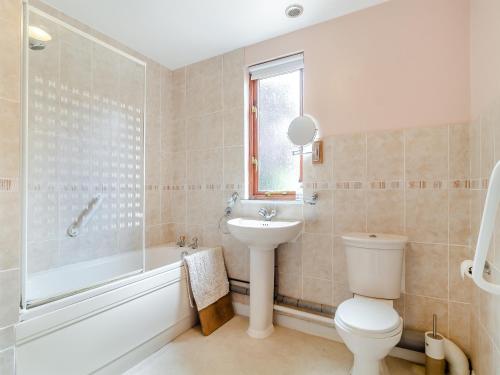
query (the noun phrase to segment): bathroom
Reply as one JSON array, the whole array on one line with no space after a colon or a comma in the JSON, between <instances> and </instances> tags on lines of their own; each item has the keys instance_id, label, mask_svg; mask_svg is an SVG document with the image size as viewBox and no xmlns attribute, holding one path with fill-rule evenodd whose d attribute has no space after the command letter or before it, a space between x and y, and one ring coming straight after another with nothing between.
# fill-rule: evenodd
<instances>
[{"instance_id":1,"label":"bathroom","mask_svg":"<svg viewBox=\"0 0 500 375\"><path fill-rule=\"evenodd\" d=\"M500 374L500 239L496 217L496 165L500 158L500 8L499 0L404 0L194 1L0 0L0 374L295 374ZM190 261L208 253L224 261L216 280L224 280L224 296L200 310L196 268Z\"/></svg>"}]
</instances>

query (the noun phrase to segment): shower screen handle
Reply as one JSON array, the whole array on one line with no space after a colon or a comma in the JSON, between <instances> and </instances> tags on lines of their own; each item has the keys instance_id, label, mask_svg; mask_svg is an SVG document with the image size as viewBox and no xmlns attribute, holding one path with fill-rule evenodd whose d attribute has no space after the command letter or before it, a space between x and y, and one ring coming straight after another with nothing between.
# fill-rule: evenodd
<instances>
[{"instance_id":1,"label":"shower screen handle","mask_svg":"<svg viewBox=\"0 0 500 375\"><path fill-rule=\"evenodd\" d=\"M495 227L495 221L498 208L500 201L500 160L494 167L490 177L489 185L484 206L483 215L481 221L474 259L472 266L472 278L478 287L492 294L500 295L500 285L489 282L485 280L483 274L487 261L487 255Z\"/></svg>"},{"instance_id":2,"label":"shower screen handle","mask_svg":"<svg viewBox=\"0 0 500 375\"><path fill-rule=\"evenodd\" d=\"M92 199L89 203L87 207L83 210L75 221L69 226L67 230L67 234L71 237L77 237L80 233L81 228L87 225L88 222L90 221L101 204L103 199L101 195L98 195Z\"/></svg>"}]
</instances>

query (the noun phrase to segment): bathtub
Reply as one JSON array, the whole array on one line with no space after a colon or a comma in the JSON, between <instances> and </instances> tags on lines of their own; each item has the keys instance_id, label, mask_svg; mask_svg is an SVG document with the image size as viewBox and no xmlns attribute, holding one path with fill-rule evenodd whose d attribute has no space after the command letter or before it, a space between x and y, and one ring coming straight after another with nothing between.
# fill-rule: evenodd
<instances>
[{"instance_id":1,"label":"bathtub","mask_svg":"<svg viewBox=\"0 0 500 375\"><path fill-rule=\"evenodd\" d=\"M16 327L16 367L18 375L71 374L118 374L129 368L163 346L196 323L196 313L189 303L186 275L181 257L183 251L194 251L167 244L148 248L145 253L145 271L80 293L22 311L20 323ZM43 287L51 287L71 272L83 272L93 265L85 261L79 270L73 265L45 272L32 279L47 283L37 291L43 293ZM106 262L121 264L115 259L98 259L94 265L99 272L104 272ZM122 264L128 264L124 258ZM115 273L116 269L109 271Z\"/></svg>"}]
</instances>

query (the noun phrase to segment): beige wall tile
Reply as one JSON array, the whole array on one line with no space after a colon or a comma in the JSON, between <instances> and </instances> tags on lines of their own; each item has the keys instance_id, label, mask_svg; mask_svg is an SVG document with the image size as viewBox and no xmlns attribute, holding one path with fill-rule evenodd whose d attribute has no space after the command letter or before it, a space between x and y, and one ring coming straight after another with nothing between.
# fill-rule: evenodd
<instances>
[{"instance_id":1,"label":"beige wall tile","mask_svg":"<svg viewBox=\"0 0 500 375\"><path fill-rule=\"evenodd\" d=\"M0 253L0 270L18 267L20 250L21 224L21 217L20 194L16 193L0 193Z\"/></svg>"},{"instance_id":2,"label":"beige wall tile","mask_svg":"<svg viewBox=\"0 0 500 375\"><path fill-rule=\"evenodd\" d=\"M0 3L0 18L1 18L5 20L19 20L21 16L21 6L22 2L19 0L1 0Z\"/></svg>"},{"instance_id":3,"label":"beige wall tile","mask_svg":"<svg viewBox=\"0 0 500 375\"><path fill-rule=\"evenodd\" d=\"M301 297L301 280L296 274L292 273L288 273L278 272L278 293L288 297L300 299Z\"/></svg>"},{"instance_id":4,"label":"beige wall tile","mask_svg":"<svg viewBox=\"0 0 500 375\"><path fill-rule=\"evenodd\" d=\"M17 323L18 319L19 311L20 291L19 278L20 277L18 269L11 269L13 270L0 271L0 299L2 302L0 305L0 327L5 327Z\"/></svg>"},{"instance_id":5,"label":"beige wall tile","mask_svg":"<svg viewBox=\"0 0 500 375\"><path fill-rule=\"evenodd\" d=\"M145 207L145 221L146 225L158 225L161 221L161 192L158 190L150 190L146 192Z\"/></svg>"},{"instance_id":6,"label":"beige wall tile","mask_svg":"<svg viewBox=\"0 0 500 375\"><path fill-rule=\"evenodd\" d=\"M280 245L277 250L277 266L279 271L283 273L295 275L296 278L300 279L302 260L302 237L294 242L285 243Z\"/></svg>"},{"instance_id":7,"label":"beige wall tile","mask_svg":"<svg viewBox=\"0 0 500 375\"><path fill-rule=\"evenodd\" d=\"M163 229L161 225L153 225L155 226L150 226L146 227L146 246L155 246L159 245L163 243Z\"/></svg>"},{"instance_id":8,"label":"beige wall tile","mask_svg":"<svg viewBox=\"0 0 500 375\"><path fill-rule=\"evenodd\" d=\"M405 279L406 287L406 292L410 294L447 299L448 297L448 245L435 245L411 243L407 246L405 255L406 267Z\"/></svg>"},{"instance_id":9,"label":"beige wall tile","mask_svg":"<svg viewBox=\"0 0 500 375\"><path fill-rule=\"evenodd\" d=\"M405 299L405 313L404 322L405 328L423 331L427 331L432 329L432 320L433 314L437 314L438 328L438 332L447 335L448 333L448 303L444 300L420 296L406 294Z\"/></svg>"},{"instance_id":10,"label":"beige wall tile","mask_svg":"<svg viewBox=\"0 0 500 375\"><path fill-rule=\"evenodd\" d=\"M196 132L187 131L186 126L187 128L186 121L182 120L173 120L167 122L163 129L161 137L162 145L162 154L165 155L172 152L182 152L186 150L186 145L191 145L193 142L192 138L192 134L196 134Z\"/></svg>"},{"instance_id":11,"label":"beige wall tile","mask_svg":"<svg viewBox=\"0 0 500 375\"><path fill-rule=\"evenodd\" d=\"M243 106L245 74L244 69L244 49L239 49L226 54L223 57L223 100L224 108L227 109L237 108Z\"/></svg>"},{"instance_id":12,"label":"beige wall tile","mask_svg":"<svg viewBox=\"0 0 500 375\"><path fill-rule=\"evenodd\" d=\"M448 191L444 190L410 189L406 192L406 232L410 240L418 242L447 243L448 239Z\"/></svg>"},{"instance_id":13,"label":"beige wall tile","mask_svg":"<svg viewBox=\"0 0 500 375\"><path fill-rule=\"evenodd\" d=\"M245 281L249 281L249 272L250 256L248 247L244 244L235 239L230 235L223 235L223 243L224 257L229 277Z\"/></svg>"},{"instance_id":14,"label":"beige wall tile","mask_svg":"<svg viewBox=\"0 0 500 375\"><path fill-rule=\"evenodd\" d=\"M303 182L320 182L329 183L333 182L333 159L334 137L329 137L323 140L323 163L319 164L313 164L311 154L303 154Z\"/></svg>"},{"instance_id":15,"label":"beige wall tile","mask_svg":"<svg viewBox=\"0 0 500 375\"><path fill-rule=\"evenodd\" d=\"M218 224L214 224L212 225L204 225L203 231L203 235L204 245L207 246L220 246L222 243L222 235L218 228Z\"/></svg>"},{"instance_id":16,"label":"beige wall tile","mask_svg":"<svg viewBox=\"0 0 500 375\"><path fill-rule=\"evenodd\" d=\"M456 179L467 179L470 175L470 168L469 125L467 124L459 124L455 125L450 125L449 130L449 173L449 177L451 180Z\"/></svg>"},{"instance_id":17,"label":"beige wall tile","mask_svg":"<svg viewBox=\"0 0 500 375\"><path fill-rule=\"evenodd\" d=\"M162 231L163 243L168 242L174 242L178 240L181 235L186 235L186 227L184 223L169 223L161 226L162 227Z\"/></svg>"},{"instance_id":18,"label":"beige wall tile","mask_svg":"<svg viewBox=\"0 0 500 375\"><path fill-rule=\"evenodd\" d=\"M187 164L186 175L187 173L186 183L189 185L194 185L197 189L201 189L204 183L204 176L206 167L205 160L203 152L199 151L192 151L187 153Z\"/></svg>"},{"instance_id":19,"label":"beige wall tile","mask_svg":"<svg viewBox=\"0 0 500 375\"><path fill-rule=\"evenodd\" d=\"M303 273L304 277L314 277L332 281L332 258L333 248L332 237L328 235L304 233L302 241L302 251Z\"/></svg>"},{"instance_id":20,"label":"beige wall tile","mask_svg":"<svg viewBox=\"0 0 500 375\"><path fill-rule=\"evenodd\" d=\"M14 102L0 99L0 134L2 135L1 139L5 142L7 141L12 142L19 142L20 136L20 105L18 102ZM3 155L4 158L8 155Z\"/></svg>"},{"instance_id":21,"label":"beige wall tile","mask_svg":"<svg viewBox=\"0 0 500 375\"><path fill-rule=\"evenodd\" d=\"M449 191L449 240L450 244L467 245L470 239L470 201L471 195L470 190L452 190Z\"/></svg>"},{"instance_id":22,"label":"beige wall tile","mask_svg":"<svg viewBox=\"0 0 500 375\"><path fill-rule=\"evenodd\" d=\"M198 190L196 191L187 191L187 217L186 221L188 225L192 225L196 224L200 225L204 223L205 216L204 215L205 194L206 193Z\"/></svg>"},{"instance_id":23,"label":"beige wall tile","mask_svg":"<svg viewBox=\"0 0 500 375\"><path fill-rule=\"evenodd\" d=\"M470 175L471 179L480 178L480 172L481 174L480 165L480 147L481 137L480 133L481 129L481 123L479 118L475 118L471 123L469 128L470 162Z\"/></svg>"},{"instance_id":24,"label":"beige wall tile","mask_svg":"<svg viewBox=\"0 0 500 375\"><path fill-rule=\"evenodd\" d=\"M448 126L438 126L440 127L422 128L418 128L405 130L405 176L407 180L444 180L448 179Z\"/></svg>"},{"instance_id":25,"label":"beige wall tile","mask_svg":"<svg viewBox=\"0 0 500 375\"><path fill-rule=\"evenodd\" d=\"M366 192L361 190L338 190L334 192L334 206L335 210L334 219L334 234L341 235L350 232L361 232L366 231L366 206L365 202L366 196Z\"/></svg>"},{"instance_id":26,"label":"beige wall tile","mask_svg":"<svg viewBox=\"0 0 500 375\"><path fill-rule=\"evenodd\" d=\"M460 346L461 349L468 353L470 352L470 329L471 313L469 304L462 303L450 302L449 305L449 339L455 343Z\"/></svg>"},{"instance_id":27,"label":"beige wall tile","mask_svg":"<svg viewBox=\"0 0 500 375\"><path fill-rule=\"evenodd\" d=\"M474 284L472 280L468 278L462 279L460 272L460 265L462 261L473 258L473 253L470 248L463 246L450 246L449 255L450 259L449 268L449 279L450 293L449 297L451 301L466 302L472 302L472 289L474 288Z\"/></svg>"},{"instance_id":28,"label":"beige wall tile","mask_svg":"<svg viewBox=\"0 0 500 375\"><path fill-rule=\"evenodd\" d=\"M0 141L0 176L5 177L18 177L20 174L20 145L18 141Z\"/></svg>"},{"instance_id":29,"label":"beige wall tile","mask_svg":"<svg viewBox=\"0 0 500 375\"><path fill-rule=\"evenodd\" d=\"M186 209L187 205L186 196L187 195L185 191L171 191L165 203L167 207L167 212L166 221L176 223L185 223L186 219Z\"/></svg>"},{"instance_id":30,"label":"beige wall tile","mask_svg":"<svg viewBox=\"0 0 500 375\"><path fill-rule=\"evenodd\" d=\"M334 241L333 258L333 291L334 305L337 306L342 302L347 299L352 298L352 293L349 289L348 277L347 270L347 265L344 246L341 237L335 237Z\"/></svg>"},{"instance_id":31,"label":"beige wall tile","mask_svg":"<svg viewBox=\"0 0 500 375\"><path fill-rule=\"evenodd\" d=\"M224 200L223 196L223 192L218 190L209 190L205 192L203 206L204 204L203 216L205 224L213 225L218 224L221 216L224 211L226 204L227 200Z\"/></svg>"},{"instance_id":32,"label":"beige wall tile","mask_svg":"<svg viewBox=\"0 0 500 375\"><path fill-rule=\"evenodd\" d=\"M204 150L202 153L205 161L203 173L204 181L205 186L213 185L222 187L223 181L224 172L223 157L223 148L215 148L213 149Z\"/></svg>"},{"instance_id":33,"label":"beige wall tile","mask_svg":"<svg viewBox=\"0 0 500 375\"><path fill-rule=\"evenodd\" d=\"M403 131L393 131L389 132L367 133L367 181L375 180L398 181L402 181L404 177L404 140Z\"/></svg>"},{"instance_id":34,"label":"beige wall tile","mask_svg":"<svg viewBox=\"0 0 500 375\"><path fill-rule=\"evenodd\" d=\"M237 185L243 187L244 179L244 162L243 147L230 147L228 148L224 148L224 185L232 184Z\"/></svg>"},{"instance_id":35,"label":"beige wall tile","mask_svg":"<svg viewBox=\"0 0 500 375\"><path fill-rule=\"evenodd\" d=\"M367 231L372 232L402 234L404 233L404 195L402 190L372 190L367 192Z\"/></svg>"},{"instance_id":36,"label":"beige wall tile","mask_svg":"<svg viewBox=\"0 0 500 375\"><path fill-rule=\"evenodd\" d=\"M20 16L17 15L13 18L4 18L0 16L2 27L2 32L0 35L0 45L2 45L2 62L0 65L0 98L18 102L20 99L20 33L21 28L19 24L20 20ZM9 10L9 13L15 14L17 12L13 10ZM13 4L19 3L16 1L12 1Z\"/></svg>"},{"instance_id":37,"label":"beige wall tile","mask_svg":"<svg viewBox=\"0 0 500 375\"><path fill-rule=\"evenodd\" d=\"M351 135L345 135L335 136L333 139L333 175L334 181L364 181L366 178L366 134L353 134Z\"/></svg>"},{"instance_id":38,"label":"beige wall tile","mask_svg":"<svg viewBox=\"0 0 500 375\"><path fill-rule=\"evenodd\" d=\"M303 209L305 226L305 231L309 233L323 233L328 234L333 232L333 191L317 191L320 197L315 205L304 205ZM313 194L312 190L307 189L303 192L306 197Z\"/></svg>"},{"instance_id":39,"label":"beige wall tile","mask_svg":"<svg viewBox=\"0 0 500 375\"><path fill-rule=\"evenodd\" d=\"M308 277L303 277L303 286L302 299L308 301L323 304L331 305L333 301L332 296L332 284L330 280L326 280Z\"/></svg>"},{"instance_id":40,"label":"beige wall tile","mask_svg":"<svg viewBox=\"0 0 500 375\"><path fill-rule=\"evenodd\" d=\"M184 152L177 152L173 153L169 153L166 159L166 164L167 184L172 185L180 186L186 184L186 164L187 166L186 153Z\"/></svg>"},{"instance_id":41,"label":"beige wall tile","mask_svg":"<svg viewBox=\"0 0 500 375\"><path fill-rule=\"evenodd\" d=\"M238 107L228 110L223 111L224 132L224 146L243 146L244 142L244 117L246 114L245 107Z\"/></svg>"}]
</instances>

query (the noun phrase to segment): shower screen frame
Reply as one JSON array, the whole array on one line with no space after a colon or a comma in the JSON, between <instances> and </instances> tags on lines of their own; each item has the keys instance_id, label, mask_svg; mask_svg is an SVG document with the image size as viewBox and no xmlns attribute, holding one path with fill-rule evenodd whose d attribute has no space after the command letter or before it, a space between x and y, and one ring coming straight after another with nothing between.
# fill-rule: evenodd
<instances>
[{"instance_id":1,"label":"shower screen frame","mask_svg":"<svg viewBox=\"0 0 500 375\"><path fill-rule=\"evenodd\" d=\"M74 296L85 291L99 287L114 281L124 279L137 274L143 273L145 269L146 227L145 223L146 191L146 143L147 121L146 111L147 83L147 66L146 62L135 57L57 18L29 4L27 0L23 0L22 25L22 52L21 61L22 79L21 92L22 96L21 115L22 121L21 144L22 153L21 160L21 179L20 183L22 212L21 255L21 294L20 303L21 315L30 309L39 306L71 296ZM28 152L29 92L29 39L28 30L31 12L36 14L80 36L138 64L143 67L142 134L142 212L141 220L142 234L142 267L136 271L123 274L115 278L91 285L85 288L77 289L29 304L27 298L28 261L28 238L27 234L28 228ZM72 303L79 301L72 298Z\"/></svg>"}]
</instances>

